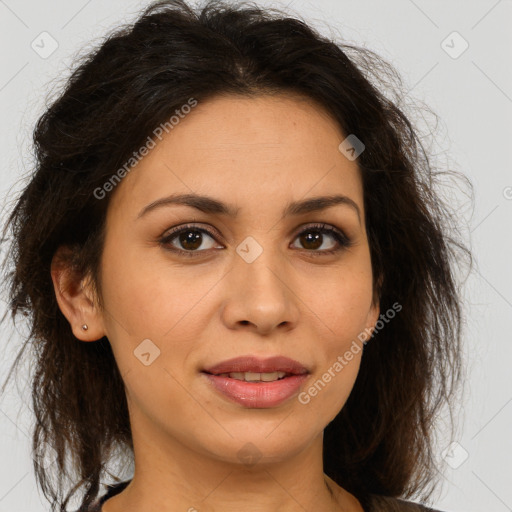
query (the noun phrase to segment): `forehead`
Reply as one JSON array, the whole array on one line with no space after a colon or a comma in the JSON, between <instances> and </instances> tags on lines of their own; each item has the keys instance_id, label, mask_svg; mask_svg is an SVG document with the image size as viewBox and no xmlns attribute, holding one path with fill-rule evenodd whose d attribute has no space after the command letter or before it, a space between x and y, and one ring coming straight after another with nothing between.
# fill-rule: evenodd
<instances>
[{"instance_id":1,"label":"forehead","mask_svg":"<svg viewBox=\"0 0 512 512\"><path fill-rule=\"evenodd\" d=\"M135 165L118 186L112 201L116 210L120 208L131 210L138 208L167 194L180 193L200 193L219 198L228 203L237 203L242 213L251 203L250 198L262 207L316 195L339 194L349 195L362 206L362 188L359 169L355 161L350 161L337 149L345 137L336 121L318 104L304 97L279 95L254 97L220 96L195 106L188 115L183 115L169 133L164 133L160 142L157 138L155 147Z\"/></svg>"}]
</instances>

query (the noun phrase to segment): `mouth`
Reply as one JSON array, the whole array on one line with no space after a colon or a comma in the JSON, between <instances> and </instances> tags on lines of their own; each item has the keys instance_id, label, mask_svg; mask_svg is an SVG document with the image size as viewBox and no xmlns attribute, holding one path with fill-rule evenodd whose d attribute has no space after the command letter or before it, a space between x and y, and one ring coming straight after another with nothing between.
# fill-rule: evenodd
<instances>
[{"instance_id":1,"label":"mouth","mask_svg":"<svg viewBox=\"0 0 512 512\"><path fill-rule=\"evenodd\" d=\"M256 356L242 356L221 362L202 371L214 375L231 375L240 380L245 380L247 374L249 374L249 379L256 380L263 380L267 379L274 380L290 375L301 375L309 372L308 368L293 359L283 356L275 356L265 359L261 359ZM244 373L244 377L239 376Z\"/></svg>"},{"instance_id":2,"label":"mouth","mask_svg":"<svg viewBox=\"0 0 512 512\"><path fill-rule=\"evenodd\" d=\"M296 394L302 384L307 378L310 372L305 366L289 358L281 356L261 360L253 356L246 356L225 361L202 371L214 389L224 397L245 407L258 408L267 408L279 406Z\"/></svg>"},{"instance_id":3,"label":"mouth","mask_svg":"<svg viewBox=\"0 0 512 512\"><path fill-rule=\"evenodd\" d=\"M256 383L257 382L272 382L286 378L296 374L280 371L274 372L267 372L263 373L259 372L241 372L219 373L217 374L206 372L207 374L216 376L221 377L234 379L243 381Z\"/></svg>"}]
</instances>

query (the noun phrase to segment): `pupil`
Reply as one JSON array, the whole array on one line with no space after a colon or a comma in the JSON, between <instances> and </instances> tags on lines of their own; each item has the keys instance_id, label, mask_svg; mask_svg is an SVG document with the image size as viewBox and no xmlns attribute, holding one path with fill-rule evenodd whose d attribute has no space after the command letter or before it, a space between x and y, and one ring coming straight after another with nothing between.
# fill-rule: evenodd
<instances>
[{"instance_id":1,"label":"pupil","mask_svg":"<svg viewBox=\"0 0 512 512\"><path fill-rule=\"evenodd\" d=\"M197 249L201 246L202 236L201 232L192 230L184 232L180 235L180 242L184 248L190 250ZM308 249L316 249L321 246L321 239L322 235L317 232L309 232L305 235L301 236L301 243Z\"/></svg>"},{"instance_id":2,"label":"pupil","mask_svg":"<svg viewBox=\"0 0 512 512\"><path fill-rule=\"evenodd\" d=\"M202 236L200 232L190 230L192 231L185 232L180 235L180 242L185 249L197 249L201 244L201 238Z\"/></svg>"},{"instance_id":3,"label":"pupil","mask_svg":"<svg viewBox=\"0 0 512 512\"><path fill-rule=\"evenodd\" d=\"M321 246L321 242L320 239L322 235L319 233L312 235L310 234L313 232L309 232L306 236L301 236L301 242L305 242L306 248L313 249L315 249ZM313 246L311 246L307 247L309 243L310 243L313 242Z\"/></svg>"}]
</instances>

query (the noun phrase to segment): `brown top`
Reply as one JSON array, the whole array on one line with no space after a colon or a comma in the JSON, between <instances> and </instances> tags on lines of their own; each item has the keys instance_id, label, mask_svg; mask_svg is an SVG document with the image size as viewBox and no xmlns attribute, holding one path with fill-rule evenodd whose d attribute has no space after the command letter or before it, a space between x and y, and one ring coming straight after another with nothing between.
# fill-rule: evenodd
<instances>
[{"instance_id":1,"label":"brown top","mask_svg":"<svg viewBox=\"0 0 512 512\"><path fill-rule=\"evenodd\" d=\"M359 500L365 512L442 512L438 510L430 508L424 505L419 504L393 497L382 496L371 494ZM95 501L88 509L82 508L76 512L101 512L101 507L106 500L119 493L129 484L130 480L115 484L109 485L106 493Z\"/></svg>"}]
</instances>

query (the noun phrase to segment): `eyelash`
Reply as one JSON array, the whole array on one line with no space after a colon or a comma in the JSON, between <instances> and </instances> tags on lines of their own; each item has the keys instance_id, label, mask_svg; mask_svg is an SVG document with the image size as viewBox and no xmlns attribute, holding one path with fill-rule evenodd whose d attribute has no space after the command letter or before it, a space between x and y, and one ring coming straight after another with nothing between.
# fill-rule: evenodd
<instances>
[{"instance_id":1,"label":"eyelash","mask_svg":"<svg viewBox=\"0 0 512 512\"><path fill-rule=\"evenodd\" d=\"M294 239L301 235L310 232L326 233L332 236L338 244L338 248L320 251L314 250L303 249L313 256L331 255L339 252L352 246L353 242L341 231L334 227L326 224L312 224L296 234ZM171 246L170 242L179 235L184 232L193 231L203 232L209 235L211 238L216 239L216 234L205 228L200 228L192 224L188 224L174 229L161 238L159 242L165 249L175 253L182 254L187 257L196 257L206 250L185 251Z\"/></svg>"}]
</instances>

